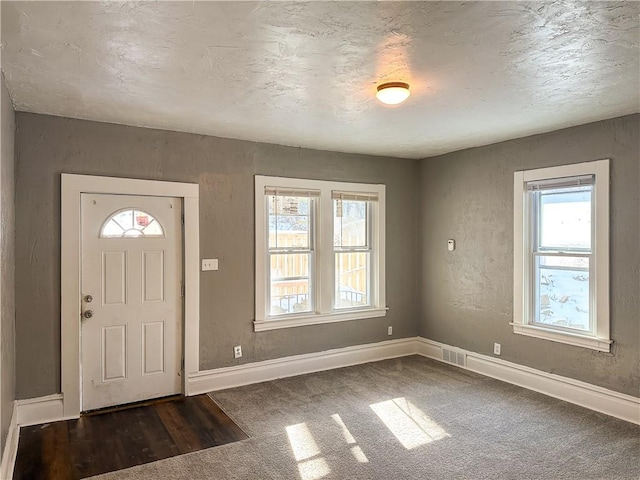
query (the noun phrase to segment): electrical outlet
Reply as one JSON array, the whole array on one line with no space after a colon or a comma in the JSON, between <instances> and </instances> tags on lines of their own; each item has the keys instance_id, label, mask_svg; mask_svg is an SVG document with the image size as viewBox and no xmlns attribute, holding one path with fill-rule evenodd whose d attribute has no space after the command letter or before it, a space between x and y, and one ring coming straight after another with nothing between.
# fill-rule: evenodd
<instances>
[{"instance_id":1,"label":"electrical outlet","mask_svg":"<svg viewBox=\"0 0 640 480\"><path fill-rule=\"evenodd\" d=\"M393 328L392 326L388 326L388 330L387 333L390 337L393 333Z\"/></svg>"},{"instance_id":2,"label":"electrical outlet","mask_svg":"<svg viewBox=\"0 0 640 480\"><path fill-rule=\"evenodd\" d=\"M497 343L494 343L494 354L497 355L501 355L501 344Z\"/></svg>"},{"instance_id":3,"label":"electrical outlet","mask_svg":"<svg viewBox=\"0 0 640 480\"><path fill-rule=\"evenodd\" d=\"M237 359L242 357L242 350L240 345L236 346L234 346L234 358L236 358Z\"/></svg>"},{"instance_id":4,"label":"electrical outlet","mask_svg":"<svg viewBox=\"0 0 640 480\"><path fill-rule=\"evenodd\" d=\"M454 251L455 249L455 241L454 239L450 239L447 241L447 245L448 251Z\"/></svg>"}]
</instances>

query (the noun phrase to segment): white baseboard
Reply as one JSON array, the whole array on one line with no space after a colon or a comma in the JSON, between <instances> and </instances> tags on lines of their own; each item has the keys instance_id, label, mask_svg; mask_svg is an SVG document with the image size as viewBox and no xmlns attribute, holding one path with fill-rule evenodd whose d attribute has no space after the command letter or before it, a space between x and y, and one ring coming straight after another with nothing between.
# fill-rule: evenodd
<instances>
[{"instance_id":1,"label":"white baseboard","mask_svg":"<svg viewBox=\"0 0 640 480\"><path fill-rule=\"evenodd\" d=\"M584 382L545 372L492 357L468 351L426 339L418 336L416 353L442 362L442 347L463 352L466 356L466 367L456 366L532 390L615 417L640 425L640 398L635 397L610 390Z\"/></svg>"},{"instance_id":2,"label":"white baseboard","mask_svg":"<svg viewBox=\"0 0 640 480\"><path fill-rule=\"evenodd\" d=\"M2 456L2 461L0 465L0 479L5 480L11 480L13 477L13 473L19 440L19 427L17 421L17 406L15 401L14 403L11 421L8 431L4 449Z\"/></svg>"},{"instance_id":3,"label":"white baseboard","mask_svg":"<svg viewBox=\"0 0 640 480\"><path fill-rule=\"evenodd\" d=\"M640 398L635 397L569 378L549 373L419 337L407 338L342 348L198 372L189 375L186 395L194 395L282 378L415 354L442 361L442 349L446 348L464 355L465 367L456 366L532 390L640 425ZM18 427L64 420L63 397L61 393L43 397L17 401L14 410L15 423ZM15 440L17 449L17 426ZM3 469L5 460L3 455Z\"/></svg>"},{"instance_id":4,"label":"white baseboard","mask_svg":"<svg viewBox=\"0 0 640 480\"><path fill-rule=\"evenodd\" d=\"M416 354L416 338L407 338L380 342L372 344L359 345L319 352L299 355L199 372L189 375L188 382L188 395L194 395L229 388L304 374L327 370L365 363Z\"/></svg>"},{"instance_id":5,"label":"white baseboard","mask_svg":"<svg viewBox=\"0 0 640 480\"><path fill-rule=\"evenodd\" d=\"M17 400L17 424L22 427L32 425L57 421L65 419L63 405L63 394L54 394L46 396L23 400Z\"/></svg>"}]
</instances>

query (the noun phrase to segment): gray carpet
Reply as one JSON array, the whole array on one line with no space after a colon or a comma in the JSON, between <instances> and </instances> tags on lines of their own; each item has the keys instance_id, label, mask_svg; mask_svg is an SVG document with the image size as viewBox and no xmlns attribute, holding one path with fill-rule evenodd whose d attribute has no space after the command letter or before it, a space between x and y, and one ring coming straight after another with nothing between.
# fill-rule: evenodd
<instances>
[{"instance_id":1,"label":"gray carpet","mask_svg":"<svg viewBox=\"0 0 640 480\"><path fill-rule=\"evenodd\" d=\"M640 479L640 426L620 420L533 392L418 356L411 356L216 392L210 395L252 437L247 440L95 477L101 480L128 479L139 480L176 479L241 480L283 479L302 480L338 479Z\"/></svg>"}]
</instances>

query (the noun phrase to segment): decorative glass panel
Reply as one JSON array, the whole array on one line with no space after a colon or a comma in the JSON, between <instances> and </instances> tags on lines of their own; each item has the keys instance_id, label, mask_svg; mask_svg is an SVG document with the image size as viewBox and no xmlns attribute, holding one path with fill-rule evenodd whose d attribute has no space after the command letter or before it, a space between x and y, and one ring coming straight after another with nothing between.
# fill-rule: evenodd
<instances>
[{"instance_id":1,"label":"decorative glass panel","mask_svg":"<svg viewBox=\"0 0 640 480\"><path fill-rule=\"evenodd\" d=\"M544 324L586 331L590 330L589 308L590 302L589 261L589 257L553 256L536 256L534 268L535 282L535 323Z\"/></svg>"},{"instance_id":2,"label":"decorative glass panel","mask_svg":"<svg viewBox=\"0 0 640 480\"><path fill-rule=\"evenodd\" d=\"M311 197L287 196L278 196L274 195L269 197L268 201L269 207L269 217L268 215L269 229L268 247L270 250L279 249L300 249L307 250L311 249L310 240Z\"/></svg>"},{"instance_id":3,"label":"decorative glass panel","mask_svg":"<svg viewBox=\"0 0 640 480\"><path fill-rule=\"evenodd\" d=\"M115 213L105 222L102 228L100 236L104 238L139 237L164 237L164 230L158 221L150 214L143 211L132 209L127 209Z\"/></svg>"},{"instance_id":4,"label":"decorative glass panel","mask_svg":"<svg viewBox=\"0 0 640 480\"><path fill-rule=\"evenodd\" d=\"M334 199L334 247L368 247L367 222L367 201L354 201L350 200Z\"/></svg>"},{"instance_id":5,"label":"decorative glass panel","mask_svg":"<svg viewBox=\"0 0 640 480\"><path fill-rule=\"evenodd\" d=\"M370 269L370 252L335 252L335 273L336 277L335 284L335 308L337 309L361 307L370 305L371 301L369 292L370 288L369 281L370 277L369 273Z\"/></svg>"},{"instance_id":6,"label":"decorative glass panel","mask_svg":"<svg viewBox=\"0 0 640 480\"><path fill-rule=\"evenodd\" d=\"M312 302L310 296L310 273L311 253L294 253L292 254L270 254L270 284L271 300L270 315L278 315L294 313L310 312L312 308Z\"/></svg>"}]
</instances>

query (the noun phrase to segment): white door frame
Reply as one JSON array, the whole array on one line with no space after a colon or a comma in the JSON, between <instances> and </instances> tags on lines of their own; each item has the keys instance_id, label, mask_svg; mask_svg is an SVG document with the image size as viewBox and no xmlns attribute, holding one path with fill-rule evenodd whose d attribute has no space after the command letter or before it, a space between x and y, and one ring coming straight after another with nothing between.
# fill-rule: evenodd
<instances>
[{"instance_id":1,"label":"white door frame","mask_svg":"<svg viewBox=\"0 0 640 480\"><path fill-rule=\"evenodd\" d=\"M184 219L184 280L185 284L183 349L184 363L182 388L185 395L189 395L188 382L189 375L199 371L199 184L69 174L61 174L61 185L61 386L63 398L63 418L78 418L81 410L80 343L81 297L81 193L140 195L183 198Z\"/></svg>"}]
</instances>

